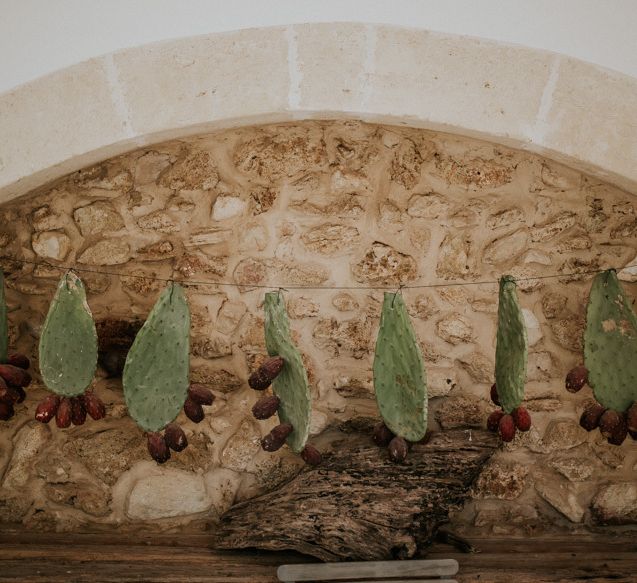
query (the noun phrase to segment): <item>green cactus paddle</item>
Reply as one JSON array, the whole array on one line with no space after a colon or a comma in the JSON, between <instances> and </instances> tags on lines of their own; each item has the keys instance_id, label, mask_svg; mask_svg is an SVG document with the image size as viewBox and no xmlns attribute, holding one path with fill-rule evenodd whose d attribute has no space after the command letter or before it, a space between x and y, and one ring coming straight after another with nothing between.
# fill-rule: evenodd
<instances>
[{"instance_id":1,"label":"green cactus paddle","mask_svg":"<svg viewBox=\"0 0 637 583\"><path fill-rule=\"evenodd\" d=\"M181 286L171 283L163 291L138 334L127 356L123 374L124 395L130 415L144 430L152 432L160 431L178 415L186 400L189 382L189 346L190 312Z\"/></svg>"},{"instance_id":2,"label":"green cactus paddle","mask_svg":"<svg viewBox=\"0 0 637 583\"><path fill-rule=\"evenodd\" d=\"M527 332L522 312L518 302L515 279L511 276L503 276L500 280L499 292L498 321L495 367L495 376L498 396L501 406L505 413L509 414L520 405L524 398L524 388L526 377L528 346Z\"/></svg>"},{"instance_id":3,"label":"green cactus paddle","mask_svg":"<svg viewBox=\"0 0 637 583\"><path fill-rule=\"evenodd\" d=\"M585 365L588 370L588 383L591 387L598 402L606 408L621 412L626 411L637 398L637 319L613 269L599 274L594 278L588 301L586 329L584 336L584 351Z\"/></svg>"},{"instance_id":4,"label":"green cactus paddle","mask_svg":"<svg viewBox=\"0 0 637 583\"><path fill-rule=\"evenodd\" d=\"M427 413L428 407L426 377L421 354L413 328L402 296L395 293L385 293L373 365L373 378L376 398L381 415L387 427L396 435L412 442L420 441L425 435L427 428Z\"/></svg>"},{"instance_id":5,"label":"green cactus paddle","mask_svg":"<svg viewBox=\"0 0 637 583\"><path fill-rule=\"evenodd\" d=\"M8 321L7 312L8 312L5 295L4 280L4 274L2 269L0 269L0 363L6 363L8 356Z\"/></svg>"},{"instance_id":6,"label":"green cactus paddle","mask_svg":"<svg viewBox=\"0 0 637 583\"><path fill-rule=\"evenodd\" d=\"M71 271L62 276L42 329L39 345L39 361L42 377L47 387L56 394L67 397L82 395L93 379L97 363L97 334L91 311L87 303L85 289L80 279Z\"/></svg>"},{"instance_id":7,"label":"green cactus paddle","mask_svg":"<svg viewBox=\"0 0 637 583\"><path fill-rule=\"evenodd\" d=\"M290 423L294 429L288 436L286 440L290 448L296 453L302 452L307 441L309 434L311 411L311 398L307 374L299 352L291 337L288 318L284 301L280 293L276 292L265 293L265 338L267 350L270 356L281 356L284 360L284 366L272 384L273 391L280 399L278 414L281 423Z\"/></svg>"}]
</instances>

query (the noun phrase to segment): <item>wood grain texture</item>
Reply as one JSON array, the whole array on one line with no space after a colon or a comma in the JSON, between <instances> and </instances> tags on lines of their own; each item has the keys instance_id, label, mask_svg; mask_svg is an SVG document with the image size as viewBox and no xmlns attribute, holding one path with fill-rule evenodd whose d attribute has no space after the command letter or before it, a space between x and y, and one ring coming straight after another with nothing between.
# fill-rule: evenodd
<instances>
[{"instance_id":1,"label":"wood grain texture","mask_svg":"<svg viewBox=\"0 0 637 583\"><path fill-rule=\"evenodd\" d=\"M399 464L389 461L386 450L375 446L368 435L358 433L343 435L333 441L321 465L315 468L308 468L277 490L234 506L222 517L220 526L215 527L216 547L222 549L255 548L273 550L294 550L326 561L353 560L382 560L414 557L418 551L430 545L439 526L447 521L449 511L463 503L479 470L496 449L498 441L494 435L482 430L452 430L433 434L427 444L414 445L404 463Z\"/></svg>"}]
</instances>

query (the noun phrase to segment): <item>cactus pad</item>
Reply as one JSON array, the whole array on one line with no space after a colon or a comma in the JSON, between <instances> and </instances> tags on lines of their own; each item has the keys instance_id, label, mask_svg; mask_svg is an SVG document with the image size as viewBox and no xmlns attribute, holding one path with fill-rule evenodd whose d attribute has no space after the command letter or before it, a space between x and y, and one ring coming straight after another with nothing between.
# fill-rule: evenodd
<instances>
[{"instance_id":1,"label":"cactus pad","mask_svg":"<svg viewBox=\"0 0 637 583\"><path fill-rule=\"evenodd\" d=\"M186 400L189 382L189 350L190 312L181 286L171 283L163 291L136 337L127 356L123 374L123 384L125 400L130 414L140 427L149 432L159 432L178 415Z\"/></svg>"},{"instance_id":2,"label":"cactus pad","mask_svg":"<svg viewBox=\"0 0 637 583\"><path fill-rule=\"evenodd\" d=\"M68 397L81 395L90 384L94 376L97 363L97 334L91 311L87 303L85 289L80 279L71 271L62 276L42 329L39 345L39 359L41 376L48 388L57 394Z\"/></svg>"},{"instance_id":3,"label":"cactus pad","mask_svg":"<svg viewBox=\"0 0 637 583\"><path fill-rule=\"evenodd\" d=\"M613 269L595 276L591 289L587 309L587 319L584 340L584 351L585 365L588 370L588 381L598 402L606 408L621 412L626 411L637 398L637 319Z\"/></svg>"},{"instance_id":4,"label":"cactus pad","mask_svg":"<svg viewBox=\"0 0 637 583\"><path fill-rule=\"evenodd\" d=\"M425 436L427 425L427 412L428 408L426 378L422 357L412 325L402 295L385 292L373 366L373 376L376 398L380 413L386 425L394 434L412 442L417 442Z\"/></svg>"},{"instance_id":5,"label":"cactus pad","mask_svg":"<svg viewBox=\"0 0 637 583\"><path fill-rule=\"evenodd\" d=\"M8 311L5 297L4 280L4 274L1 268L0 271L0 363L6 363L8 356L8 320L7 313Z\"/></svg>"},{"instance_id":6,"label":"cactus pad","mask_svg":"<svg viewBox=\"0 0 637 583\"><path fill-rule=\"evenodd\" d=\"M518 302L515 280L510 276L505 276L500 279L498 313L498 322L495 367L495 375L498 398L505 413L509 414L520 405L524 397L528 349L527 333L523 315Z\"/></svg>"},{"instance_id":7,"label":"cactus pad","mask_svg":"<svg viewBox=\"0 0 637 583\"><path fill-rule=\"evenodd\" d=\"M288 446L296 453L301 453L308 439L311 413L311 398L307 374L299 352L291 337L288 318L283 297L277 292L270 292L265 294L265 337L267 350L270 356L281 356L285 362L281 371L272 383L273 392L278 396L281 402L278 410L278 415L282 424L288 423L292 425L293 431L287 438Z\"/></svg>"}]
</instances>

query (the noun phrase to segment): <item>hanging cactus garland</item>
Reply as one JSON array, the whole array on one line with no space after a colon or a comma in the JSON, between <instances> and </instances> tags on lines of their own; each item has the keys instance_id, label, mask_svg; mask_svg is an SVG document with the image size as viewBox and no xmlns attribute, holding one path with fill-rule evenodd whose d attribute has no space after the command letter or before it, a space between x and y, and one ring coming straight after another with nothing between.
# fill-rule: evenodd
<instances>
[{"instance_id":1,"label":"hanging cactus garland","mask_svg":"<svg viewBox=\"0 0 637 583\"><path fill-rule=\"evenodd\" d=\"M521 406L524 396L528 350L527 333L523 316L517 297L515 279L510 276L504 276L500 279L499 288L498 321L495 367L495 383L490 390L491 400L501 408L490 415L487 421L487 428L494 432L499 432L501 439L505 442L512 441L517 431L528 431L531 426L531 418L527 409Z\"/></svg>"},{"instance_id":2,"label":"hanging cactus garland","mask_svg":"<svg viewBox=\"0 0 637 583\"><path fill-rule=\"evenodd\" d=\"M136 337L127 356L122 377L125 398L129 413L139 426L147 432L148 449L151 456L159 463L165 463L170 457L170 450L178 452L187 447L187 438L182 428L173 422L183 407L186 414L193 421L200 422L204 416L202 404L211 405L215 396L207 389L199 385L189 385L189 354L190 312L181 286L171 283L163 291Z\"/></svg>"},{"instance_id":3,"label":"hanging cactus garland","mask_svg":"<svg viewBox=\"0 0 637 583\"><path fill-rule=\"evenodd\" d=\"M46 386L54 393L39 403L35 415L35 419L46 424L55 416L58 428L68 428L71 424L82 425L85 421L87 412L95 421L105 416L105 407L99 398L91 391L86 391L93 379L97 363L97 334L91 311L87 303L85 289L80 279L71 271L62 276L42 329L39 345L39 361L42 378Z\"/></svg>"},{"instance_id":4,"label":"hanging cactus garland","mask_svg":"<svg viewBox=\"0 0 637 583\"><path fill-rule=\"evenodd\" d=\"M0 420L7 421L15 414L14 405L23 402L26 397L25 388L31 383L31 377L27 370L30 364L28 357L17 353L9 353L8 320L8 310L5 297L4 280L4 273L0 268Z\"/></svg>"},{"instance_id":5,"label":"hanging cactus garland","mask_svg":"<svg viewBox=\"0 0 637 583\"><path fill-rule=\"evenodd\" d=\"M291 337L288 318L283 298L279 292L270 292L265 295L264 309L265 313L265 333L266 347L270 356L257 370L252 373L248 381L250 387L258 391L265 391L271 384L273 394L263 396L253 405L252 413L256 419L265 420L277 414L281 423L263 438L261 444L265 451L277 451L287 442L291 450L300 454L303 460L310 465L318 465L321 461L321 454L314 446L307 444L311 413L311 399L307 374L300 354Z\"/></svg>"},{"instance_id":6,"label":"hanging cactus garland","mask_svg":"<svg viewBox=\"0 0 637 583\"><path fill-rule=\"evenodd\" d=\"M614 270L607 270L594 278L589 295L586 326L584 337L584 365L577 366L567 374L565 385L569 392L578 392L586 383L591 387L597 401L586 408L580 419L580 425L589 432L597 428L611 445L621 445L629 433L635 440L637 437L637 319Z\"/></svg>"},{"instance_id":7,"label":"hanging cactus garland","mask_svg":"<svg viewBox=\"0 0 637 583\"><path fill-rule=\"evenodd\" d=\"M374 441L380 446L388 446L390 458L395 461L402 461L407 457L408 443L421 441L426 436L428 407L426 377L422 357L412 325L402 295L395 293L385 293L375 351L373 370L374 387L379 410L384 422L377 425L374 431Z\"/></svg>"}]
</instances>

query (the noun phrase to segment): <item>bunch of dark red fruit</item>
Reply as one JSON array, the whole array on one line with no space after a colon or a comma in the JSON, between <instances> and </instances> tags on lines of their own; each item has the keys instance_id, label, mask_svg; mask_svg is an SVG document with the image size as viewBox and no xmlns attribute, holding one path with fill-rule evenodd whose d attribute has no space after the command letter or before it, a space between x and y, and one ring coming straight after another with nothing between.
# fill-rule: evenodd
<instances>
[{"instance_id":1,"label":"bunch of dark red fruit","mask_svg":"<svg viewBox=\"0 0 637 583\"><path fill-rule=\"evenodd\" d=\"M27 370L30 364L29 359L25 356L21 354L12 354L8 356L6 363L0 364L0 420L5 421L10 419L15 413L14 404L23 402L26 397L25 388L31 383L31 377Z\"/></svg>"},{"instance_id":2,"label":"bunch of dark red fruit","mask_svg":"<svg viewBox=\"0 0 637 583\"><path fill-rule=\"evenodd\" d=\"M635 440L637 440L637 401L624 413L606 408L599 403L595 402L586 407L580 418L580 426L589 432L599 427L600 432L607 440L610 445L621 445L629 434ZM588 372L586 367L580 365L574 368L567 374L565 384L567 390L572 393L579 392L588 381Z\"/></svg>"},{"instance_id":3,"label":"bunch of dark red fruit","mask_svg":"<svg viewBox=\"0 0 637 583\"><path fill-rule=\"evenodd\" d=\"M68 428L72 424L76 426L83 425L86 420L87 413L92 419L97 420L102 419L105 415L105 407L103 402L92 391L89 391L77 397L61 397L55 394L49 395L38 404L35 415L35 419L43 423L47 423L55 416L57 428Z\"/></svg>"},{"instance_id":4,"label":"bunch of dark red fruit","mask_svg":"<svg viewBox=\"0 0 637 583\"><path fill-rule=\"evenodd\" d=\"M249 376L248 383L251 388L258 391L265 391L282 370L285 362L279 355L268 359L255 371ZM272 429L261 441L263 451L273 452L279 450L285 443L288 437L295 430L290 423L281 423ZM274 416L279 409L281 402L279 397L275 395L265 395L256 402L252 409L253 416L259 420L265 420ZM321 463L322 457L320 453L314 446L306 444L300 455L307 464L316 466Z\"/></svg>"},{"instance_id":5,"label":"bunch of dark red fruit","mask_svg":"<svg viewBox=\"0 0 637 583\"><path fill-rule=\"evenodd\" d=\"M507 414L501 409L496 410L489 415L487 422L487 427L489 431L498 432L503 442L511 442L515 437L517 430L524 432L529 431L532 425L530 414L526 408L520 406L512 410L511 414ZM493 403L500 406L500 402L497 390L496 384L492 384L490 392L490 396Z\"/></svg>"},{"instance_id":6,"label":"bunch of dark red fruit","mask_svg":"<svg viewBox=\"0 0 637 583\"><path fill-rule=\"evenodd\" d=\"M410 448L411 443L402 437L395 435L384 422L380 422L375 425L372 436L374 443L380 447L387 447L390 459L395 462L401 462L405 461ZM426 435L422 442L428 439L429 435Z\"/></svg>"},{"instance_id":7,"label":"bunch of dark red fruit","mask_svg":"<svg viewBox=\"0 0 637 583\"><path fill-rule=\"evenodd\" d=\"M148 450L151 456L157 463L162 464L169 460L171 456L170 451L179 452L183 451L188 445L188 441L184 431L177 423L173 422L165 426L163 435L159 432L147 432L147 444ZM184 411L186 415L192 422L199 423L204 419L204 413L203 406L211 406L215 400L215 396L207 387L194 383L188 387L188 395L184 404Z\"/></svg>"}]
</instances>

